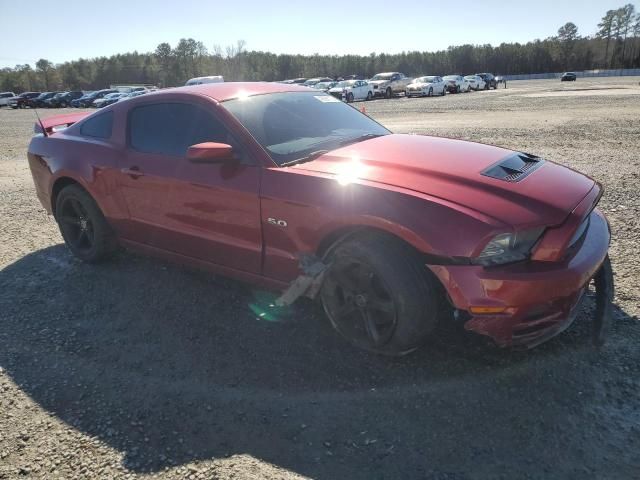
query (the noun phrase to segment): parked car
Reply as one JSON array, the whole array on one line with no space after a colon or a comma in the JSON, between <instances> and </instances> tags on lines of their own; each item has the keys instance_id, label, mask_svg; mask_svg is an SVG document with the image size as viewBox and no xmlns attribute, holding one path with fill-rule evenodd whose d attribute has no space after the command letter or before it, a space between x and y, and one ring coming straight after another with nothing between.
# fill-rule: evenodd
<instances>
[{"instance_id":1,"label":"parked car","mask_svg":"<svg viewBox=\"0 0 640 480\"><path fill-rule=\"evenodd\" d=\"M418 96L427 96L440 95L444 96L446 93L446 85L442 78L438 76L422 76L417 78L416 78L407 86L405 94L407 97Z\"/></svg>"},{"instance_id":2,"label":"parked car","mask_svg":"<svg viewBox=\"0 0 640 480\"><path fill-rule=\"evenodd\" d=\"M85 108L92 106L94 101L102 98L106 95L113 93L119 93L119 91L114 89L102 89L104 90L95 91L85 95L76 100L72 101L72 106L76 107Z\"/></svg>"},{"instance_id":3,"label":"parked car","mask_svg":"<svg viewBox=\"0 0 640 480\"><path fill-rule=\"evenodd\" d=\"M576 73L572 72L566 72L561 76L561 80L562 82L567 81L575 81L577 80L577 76Z\"/></svg>"},{"instance_id":4,"label":"parked car","mask_svg":"<svg viewBox=\"0 0 640 480\"><path fill-rule=\"evenodd\" d=\"M29 107L36 108L44 108L47 106L45 102L60 92L44 92L36 97L29 99L27 103Z\"/></svg>"},{"instance_id":5,"label":"parked car","mask_svg":"<svg viewBox=\"0 0 640 480\"><path fill-rule=\"evenodd\" d=\"M501 346L534 346L564 331L577 316L590 281L595 278L597 308L593 325L605 324L612 311L613 280L608 254L610 231L604 215L596 206L603 192L600 184L576 171L533 155L477 143L427 136L394 134L354 108L307 87L268 83L224 83L205 85L197 91L171 89L117 103L92 114L82 112L45 118L35 126L49 135L35 135L28 148L28 161L39 200L57 222L66 245L75 256L88 264L105 260L120 246L200 267L284 293L274 303L287 304L304 295L319 299L333 327L354 345L384 355L402 355L417 349L432 334L438 322L460 322L469 331L488 336Z\"/></svg>"},{"instance_id":6,"label":"parked car","mask_svg":"<svg viewBox=\"0 0 640 480\"><path fill-rule=\"evenodd\" d=\"M405 93L407 87L412 81L412 79L399 72L390 72L386 73L382 73L374 75L369 82L373 87L374 95L377 96L383 96L386 98L390 98L394 95Z\"/></svg>"},{"instance_id":7,"label":"parked car","mask_svg":"<svg viewBox=\"0 0 640 480\"><path fill-rule=\"evenodd\" d=\"M23 92L17 96L9 99L8 106L14 109L21 108L27 108L29 100L35 98L40 95L41 92Z\"/></svg>"},{"instance_id":8,"label":"parked car","mask_svg":"<svg viewBox=\"0 0 640 480\"><path fill-rule=\"evenodd\" d=\"M490 88L497 89L498 82L497 81L494 75L490 73L477 73L476 75L483 79L485 83L485 89L489 91Z\"/></svg>"},{"instance_id":9,"label":"parked car","mask_svg":"<svg viewBox=\"0 0 640 480\"><path fill-rule=\"evenodd\" d=\"M127 96L129 93L117 92L107 94L101 98L99 98L93 101L91 106L97 108L102 108L117 102L120 99Z\"/></svg>"},{"instance_id":10,"label":"parked car","mask_svg":"<svg viewBox=\"0 0 640 480\"><path fill-rule=\"evenodd\" d=\"M16 95L12 92L0 92L0 107L4 106L8 106L10 101L15 98L16 98Z\"/></svg>"},{"instance_id":11,"label":"parked car","mask_svg":"<svg viewBox=\"0 0 640 480\"><path fill-rule=\"evenodd\" d=\"M149 93L149 90L144 89L146 90L138 90L127 93L122 96L116 100L117 102L129 99L129 98L133 98L144 94Z\"/></svg>"},{"instance_id":12,"label":"parked car","mask_svg":"<svg viewBox=\"0 0 640 480\"><path fill-rule=\"evenodd\" d=\"M480 77L476 75L468 75L464 77L467 82L469 82L470 88L472 90L478 91L479 90L484 90L486 86L484 80Z\"/></svg>"},{"instance_id":13,"label":"parked car","mask_svg":"<svg viewBox=\"0 0 640 480\"><path fill-rule=\"evenodd\" d=\"M185 84L185 86L198 85L202 84L215 83L220 83L224 82L224 77L219 75L217 76L209 76L197 77L189 79ZM143 87L137 87L140 88L145 88Z\"/></svg>"},{"instance_id":14,"label":"parked car","mask_svg":"<svg viewBox=\"0 0 640 480\"><path fill-rule=\"evenodd\" d=\"M82 91L70 91L68 92L63 92L55 95L49 99L45 101L45 102L49 108L62 108L66 107L71 106L71 102L76 99L80 98L84 95Z\"/></svg>"},{"instance_id":15,"label":"parked car","mask_svg":"<svg viewBox=\"0 0 640 480\"><path fill-rule=\"evenodd\" d=\"M327 92L332 88L336 86L339 82L335 81L329 81L325 82L319 82L315 84L312 88L326 92Z\"/></svg>"},{"instance_id":16,"label":"parked car","mask_svg":"<svg viewBox=\"0 0 640 480\"><path fill-rule=\"evenodd\" d=\"M363 80L367 79L362 75L356 74L352 74L350 75L344 75L346 76L342 77L342 80Z\"/></svg>"},{"instance_id":17,"label":"parked car","mask_svg":"<svg viewBox=\"0 0 640 480\"><path fill-rule=\"evenodd\" d=\"M316 83L325 82L329 82L333 81L333 79L328 77L314 77L316 78L311 78L307 80L303 83L303 85L309 87L313 87Z\"/></svg>"},{"instance_id":18,"label":"parked car","mask_svg":"<svg viewBox=\"0 0 640 480\"><path fill-rule=\"evenodd\" d=\"M449 93L453 93L470 92L470 85L468 81L463 76L459 75L448 75L443 78L446 88Z\"/></svg>"},{"instance_id":19,"label":"parked car","mask_svg":"<svg viewBox=\"0 0 640 480\"><path fill-rule=\"evenodd\" d=\"M344 99L348 104L356 100L371 100L374 95L373 89L369 82L362 80L348 80L340 82L328 91L329 94L339 99Z\"/></svg>"},{"instance_id":20,"label":"parked car","mask_svg":"<svg viewBox=\"0 0 640 480\"><path fill-rule=\"evenodd\" d=\"M305 81L307 81L307 78L300 77L302 78L298 78L286 80L282 81L282 83L287 84L304 84Z\"/></svg>"}]
</instances>

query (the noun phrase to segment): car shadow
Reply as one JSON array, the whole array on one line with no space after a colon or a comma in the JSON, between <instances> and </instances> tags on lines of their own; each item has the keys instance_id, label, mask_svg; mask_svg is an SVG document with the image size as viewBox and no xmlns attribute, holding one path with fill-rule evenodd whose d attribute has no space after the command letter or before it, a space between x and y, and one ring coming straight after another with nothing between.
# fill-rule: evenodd
<instances>
[{"instance_id":1,"label":"car shadow","mask_svg":"<svg viewBox=\"0 0 640 480\"><path fill-rule=\"evenodd\" d=\"M272 308L273 295L236 282L125 253L106 264L91 266L76 261L61 244L31 253L0 271L0 363L18 386L45 409L83 433L95 437L124 454L124 467L133 472L152 472L193 461L247 454L300 474L320 479L413 477L464 478L482 458L500 449L521 448L511 461L521 469L519 455L540 456L544 440L530 435L531 427L542 437L544 424L563 425L569 413L587 412L598 393L589 368L614 353L592 349L588 322L582 319L562 336L530 352L503 351L489 346L482 338L463 334L456 328L445 329L424 348L404 358L391 359L358 352L334 334L317 304L304 300L286 310ZM633 329L637 337L637 323L618 309L613 336L623 336L617 329ZM578 438L569 441L563 448L590 463ZM514 413L538 409L545 399L544 420ZM570 365L574 369L570 381L556 376Z\"/></svg>"}]
</instances>

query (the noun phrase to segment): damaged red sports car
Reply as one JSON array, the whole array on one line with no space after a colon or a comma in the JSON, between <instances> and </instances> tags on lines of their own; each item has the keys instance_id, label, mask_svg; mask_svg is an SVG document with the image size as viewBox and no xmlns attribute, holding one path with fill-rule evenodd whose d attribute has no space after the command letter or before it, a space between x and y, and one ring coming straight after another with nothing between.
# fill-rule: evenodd
<instances>
[{"instance_id":1,"label":"damaged red sports car","mask_svg":"<svg viewBox=\"0 0 640 480\"><path fill-rule=\"evenodd\" d=\"M56 219L69 250L88 263L106 259L120 246L192 265L283 292L279 302L288 303L303 295L319 298L333 327L356 346L378 353L400 356L420 346L440 322L462 322L466 329L489 337L502 346L535 346L564 330L574 320L590 284L596 289L595 341L602 342L603 328L610 316L613 285L608 253L610 232L606 218L596 207L603 187L589 177L533 155L476 143L424 136L395 134L352 107L328 95L293 85L258 83L220 83L164 90L119 102L91 115L82 113L48 118L38 124L27 155L40 202Z\"/></svg>"}]
</instances>

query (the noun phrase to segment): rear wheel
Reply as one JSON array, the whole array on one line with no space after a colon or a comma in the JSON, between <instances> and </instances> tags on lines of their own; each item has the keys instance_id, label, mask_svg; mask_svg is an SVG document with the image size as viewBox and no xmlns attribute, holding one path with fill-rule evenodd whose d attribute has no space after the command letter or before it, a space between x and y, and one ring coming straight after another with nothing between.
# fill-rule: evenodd
<instances>
[{"instance_id":1,"label":"rear wheel","mask_svg":"<svg viewBox=\"0 0 640 480\"><path fill-rule=\"evenodd\" d=\"M438 282L425 268L416 253L396 239L382 234L376 234L354 238L339 245L329 257L330 265L321 290L321 299L325 312L336 331L354 345L365 350L386 355L398 356L411 352L420 346L436 326L441 309L442 294Z\"/></svg>"},{"instance_id":2,"label":"rear wheel","mask_svg":"<svg viewBox=\"0 0 640 480\"><path fill-rule=\"evenodd\" d=\"M96 263L105 259L117 249L117 243L115 235L98 206L90 195L78 185L68 185L61 190L56 199L56 206L55 217L64 240L68 247L75 256L88 263Z\"/></svg>"}]
</instances>

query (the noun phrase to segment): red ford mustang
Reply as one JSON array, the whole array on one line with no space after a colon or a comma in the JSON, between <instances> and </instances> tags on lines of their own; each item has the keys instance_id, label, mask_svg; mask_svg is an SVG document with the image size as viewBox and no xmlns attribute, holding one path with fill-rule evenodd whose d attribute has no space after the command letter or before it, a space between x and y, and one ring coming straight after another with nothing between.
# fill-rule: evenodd
<instances>
[{"instance_id":1,"label":"red ford mustang","mask_svg":"<svg viewBox=\"0 0 640 480\"><path fill-rule=\"evenodd\" d=\"M400 355L416 349L433 331L438 321L462 322L467 330L491 337L500 346L534 346L564 330L574 319L592 279L596 289L595 341L602 341L602 327L610 316L613 286L608 254L610 233L607 221L596 207L603 187L586 176L533 155L475 143L423 136L393 134L364 114L326 94L293 85L257 83L223 83L171 89L119 102L96 113L56 116L39 123L27 155L39 199L57 221L67 246L77 257L88 262L102 261L119 246L193 265L284 292L279 301L287 304L302 295L319 298L334 328L355 345L381 354Z\"/></svg>"}]
</instances>

